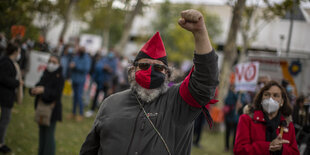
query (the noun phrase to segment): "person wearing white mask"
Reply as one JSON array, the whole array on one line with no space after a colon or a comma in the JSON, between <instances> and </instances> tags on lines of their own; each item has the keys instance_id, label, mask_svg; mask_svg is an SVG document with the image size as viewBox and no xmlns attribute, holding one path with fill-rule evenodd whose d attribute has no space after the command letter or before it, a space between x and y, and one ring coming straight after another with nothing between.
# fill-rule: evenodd
<instances>
[{"instance_id":1,"label":"person wearing white mask","mask_svg":"<svg viewBox=\"0 0 310 155\"><path fill-rule=\"evenodd\" d=\"M294 126L291 119L292 109L289 102L285 89L279 84L275 81L270 81L259 91L254 100L252 107L246 108L245 114L241 115L238 124L234 148L234 154L243 155L253 154L276 155L284 155L288 154L293 155L298 155L299 153L295 136Z\"/></svg>"},{"instance_id":2,"label":"person wearing white mask","mask_svg":"<svg viewBox=\"0 0 310 155\"><path fill-rule=\"evenodd\" d=\"M19 79L20 75L20 74L18 66L16 62L20 57L20 49L18 45L14 43L9 43L6 49L6 51L5 56L0 59L0 104L1 108L0 127L0 152L5 153L11 152L11 149L7 146L6 146L4 141L6 133L7 128L9 124L11 117L11 111L13 107L15 99L17 97L15 92L17 88L21 85L23 85L23 81Z\"/></svg>"},{"instance_id":3,"label":"person wearing white mask","mask_svg":"<svg viewBox=\"0 0 310 155\"><path fill-rule=\"evenodd\" d=\"M39 100L45 104L49 105L53 104L53 107L49 126L44 126L46 125L39 124L39 142L38 155L54 155L56 150L55 139L55 130L57 121L62 121L62 107L61 100L62 92L64 85L64 79L62 75L62 69L60 65L60 61L59 57L55 55L51 55L48 61L47 67L42 76L40 80L34 88L30 89L30 95L36 96L35 103L35 109L37 107Z\"/></svg>"}]
</instances>

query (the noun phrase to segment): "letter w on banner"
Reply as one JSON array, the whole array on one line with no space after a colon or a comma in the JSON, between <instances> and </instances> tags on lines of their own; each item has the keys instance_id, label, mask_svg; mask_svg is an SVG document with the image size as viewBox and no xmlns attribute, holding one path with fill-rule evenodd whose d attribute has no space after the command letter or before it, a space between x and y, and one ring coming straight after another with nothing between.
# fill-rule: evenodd
<instances>
[{"instance_id":1,"label":"letter w on banner","mask_svg":"<svg viewBox=\"0 0 310 155\"><path fill-rule=\"evenodd\" d=\"M241 63L236 65L235 68L235 85L236 91L255 91L257 81L258 77L259 67L259 63L257 62L251 62L247 63Z\"/></svg>"}]
</instances>

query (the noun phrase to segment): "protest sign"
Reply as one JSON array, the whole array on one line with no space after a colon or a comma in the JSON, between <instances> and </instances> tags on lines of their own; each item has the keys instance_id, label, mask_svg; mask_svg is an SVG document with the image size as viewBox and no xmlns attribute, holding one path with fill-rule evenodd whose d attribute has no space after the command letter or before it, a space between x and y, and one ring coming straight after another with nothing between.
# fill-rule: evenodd
<instances>
[{"instance_id":1,"label":"protest sign","mask_svg":"<svg viewBox=\"0 0 310 155\"><path fill-rule=\"evenodd\" d=\"M250 63L245 63L237 64L235 68L235 87L237 91L255 91L257 81L258 77L259 69L259 63L257 62L248 62Z\"/></svg>"},{"instance_id":2,"label":"protest sign","mask_svg":"<svg viewBox=\"0 0 310 155\"><path fill-rule=\"evenodd\" d=\"M25 86L30 88L35 86L35 84L39 81L41 76L46 68L47 63L50 55L49 53L40 52L36 51L31 51L29 57L29 70L25 76Z\"/></svg>"}]
</instances>

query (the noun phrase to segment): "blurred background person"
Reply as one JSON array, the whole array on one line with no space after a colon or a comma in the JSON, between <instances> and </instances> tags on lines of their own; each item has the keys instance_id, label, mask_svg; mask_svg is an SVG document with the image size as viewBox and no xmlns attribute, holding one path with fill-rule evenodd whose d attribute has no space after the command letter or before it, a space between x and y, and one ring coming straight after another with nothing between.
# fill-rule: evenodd
<instances>
[{"instance_id":1,"label":"blurred background person","mask_svg":"<svg viewBox=\"0 0 310 155\"><path fill-rule=\"evenodd\" d=\"M259 76L257 82L257 92L259 92L261 88L263 88L271 79L269 75L265 75L263 74Z\"/></svg>"},{"instance_id":2,"label":"blurred background person","mask_svg":"<svg viewBox=\"0 0 310 155\"><path fill-rule=\"evenodd\" d=\"M56 121L62 121L62 104L61 102L62 92L64 85L64 79L62 75L62 69L60 65L60 61L59 57L55 55L51 55L48 61L47 67L42 76L40 80L34 88L30 89L30 94L36 96L35 101L35 106L36 108L40 99L46 104L54 104L50 121L50 126L39 125L39 142L38 155L54 155L56 148L55 137Z\"/></svg>"},{"instance_id":3,"label":"blurred background person","mask_svg":"<svg viewBox=\"0 0 310 155\"><path fill-rule=\"evenodd\" d=\"M225 151L229 151L230 147L229 148L230 138L231 132L233 135L233 143L234 145L235 138L235 134L238 121L238 111L237 111L240 107L239 103L238 102L238 94L235 90L235 86L232 84L231 84L226 98L225 99L224 111L225 117Z\"/></svg>"},{"instance_id":4,"label":"blurred background person","mask_svg":"<svg viewBox=\"0 0 310 155\"><path fill-rule=\"evenodd\" d=\"M84 47L80 47L77 52L77 53L73 58L71 63L70 64L71 74L73 93L73 104L72 115L68 116L72 119L74 118L78 121L80 121L83 119L84 107L83 101L82 99L84 86L86 78L91 66L91 60L89 56L86 52ZM76 114L76 110L79 105L79 115Z\"/></svg>"},{"instance_id":5,"label":"blurred background person","mask_svg":"<svg viewBox=\"0 0 310 155\"><path fill-rule=\"evenodd\" d=\"M5 35L6 34L1 32L0 35L0 58L4 55L6 50L7 42Z\"/></svg>"},{"instance_id":6,"label":"blurred background person","mask_svg":"<svg viewBox=\"0 0 310 155\"><path fill-rule=\"evenodd\" d=\"M98 98L100 91L103 91L104 93L104 97L103 99L107 97L111 94L114 93L108 90L112 90L113 77L114 77L116 70L117 64L117 60L114 52L112 51L110 51L107 55L97 62L95 68L93 75L93 79L94 79L97 85L95 96L94 96L92 105L90 110L86 112L85 116L87 117L91 117L94 113L94 112L98 105Z\"/></svg>"},{"instance_id":7,"label":"blurred background person","mask_svg":"<svg viewBox=\"0 0 310 155\"><path fill-rule=\"evenodd\" d=\"M296 137L297 143L300 149L301 154L309 154L310 143L310 139L309 135L310 135L309 108L309 104L306 104L307 100L307 99L304 95L300 95L296 100L296 102L294 106L293 116L293 120L296 134ZM303 150L302 147L303 144L305 146ZM307 152L308 150L308 153L304 153Z\"/></svg>"},{"instance_id":8,"label":"blurred background person","mask_svg":"<svg viewBox=\"0 0 310 155\"><path fill-rule=\"evenodd\" d=\"M17 62L20 58L20 49L17 43L9 43L7 46L5 56L0 59L0 102L1 108L0 129L0 152L5 153L11 152L11 149L7 146L5 145L5 141L4 141L8 125L11 119L11 112L13 105L14 102L16 98L16 94L15 92L17 87L21 85L23 85L23 81L19 79L18 71L16 67L17 66Z\"/></svg>"},{"instance_id":9,"label":"blurred background person","mask_svg":"<svg viewBox=\"0 0 310 155\"><path fill-rule=\"evenodd\" d=\"M300 126L305 126L309 125L309 111L308 107L310 106L306 105L305 106L306 99L304 95L300 95L296 100L296 102L294 106L293 116L293 120L294 124L298 124ZM295 131L298 132L298 130Z\"/></svg>"},{"instance_id":10,"label":"blurred background person","mask_svg":"<svg viewBox=\"0 0 310 155\"><path fill-rule=\"evenodd\" d=\"M61 53L60 63L62 67L62 75L64 79L69 79L70 77L70 70L69 66L73 56L72 53L73 53L73 48L69 47L71 46L66 45L64 48L62 55ZM72 51L70 51L71 49Z\"/></svg>"},{"instance_id":11,"label":"blurred background person","mask_svg":"<svg viewBox=\"0 0 310 155\"><path fill-rule=\"evenodd\" d=\"M290 116L292 113L292 109L289 102L285 89L281 85L274 81L270 81L259 91L254 100L253 106L251 106L245 114L241 115L239 121L237 129L236 138L234 149L234 154L242 155L253 154L294 154L298 155L299 151L297 147L297 143L295 137L295 133L293 124L291 121Z\"/></svg>"},{"instance_id":12,"label":"blurred background person","mask_svg":"<svg viewBox=\"0 0 310 155\"><path fill-rule=\"evenodd\" d=\"M251 97L251 102L250 102L251 104L254 99L256 95L261 89L262 88L271 80L270 76L265 74L263 74L258 77L258 78L256 87L255 92L249 92L249 93Z\"/></svg>"},{"instance_id":13,"label":"blurred background person","mask_svg":"<svg viewBox=\"0 0 310 155\"><path fill-rule=\"evenodd\" d=\"M196 119L194 123L194 132L193 145L198 148L201 148L200 142L201 138L201 134L203 130L203 127L205 123L205 116L203 112L196 118Z\"/></svg>"},{"instance_id":14,"label":"blurred background person","mask_svg":"<svg viewBox=\"0 0 310 155\"><path fill-rule=\"evenodd\" d=\"M35 49L36 49L42 52L51 52L50 47L50 45L48 44L43 36L39 36L39 41L35 43Z\"/></svg>"},{"instance_id":15,"label":"blurred background person","mask_svg":"<svg viewBox=\"0 0 310 155\"><path fill-rule=\"evenodd\" d=\"M96 51L98 52L91 58L91 67L89 73L91 75L93 75L95 71L95 69L97 62L101 60L102 56L100 53L100 51Z\"/></svg>"},{"instance_id":16,"label":"blurred background person","mask_svg":"<svg viewBox=\"0 0 310 155\"><path fill-rule=\"evenodd\" d=\"M129 88L128 75L128 69L129 65L128 58L124 56L120 56L119 59L116 72L118 79L118 89L117 87L116 92L119 92L125 90Z\"/></svg>"},{"instance_id":17,"label":"blurred background person","mask_svg":"<svg viewBox=\"0 0 310 155\"><path fill-rule=\"evenodd\" d=\"M281 81L281 84L284 88L286 91L291 105L293 106L296 100L296 97L294 93L294 89L291 84L290 84L288 80L284 79Z\"/></svg>"},{"instance_id":18,"label":"blurred background person","mask_svg":"<svg viewBox=\"0 0 310 155\"><path fill-rule=\"evenodd\" d=\"M18 62L19 65L21 70L23 79L24 79L26 74L28 70L28 65L29 61L28 63L29 57L29 52L30 52L27 44L26 41L22 42L23 41L20 41L20 45L19 45L21 48L21 57Z\"/></svg>"},{"instance_id":19,"label":"blurred background person","mask_svg":"<svg viewBox=\"0 0 310 155\"><path fill-rule=\"evenodd\" d=\"M84 91L83 95L84 101L84 105L89 105L91 101L91 94L94 82L94 78L93 76L95 72L95 68L98 61L102 58L101 53L101 51L97 51L95 55L91 57L91 67L89 73L90 77L89 75L89 81L87 89L87 91ZM88 114L86 114L90 112L89 111L85 113L86 117L87 117Z\"/></svg>"}]
</instances>

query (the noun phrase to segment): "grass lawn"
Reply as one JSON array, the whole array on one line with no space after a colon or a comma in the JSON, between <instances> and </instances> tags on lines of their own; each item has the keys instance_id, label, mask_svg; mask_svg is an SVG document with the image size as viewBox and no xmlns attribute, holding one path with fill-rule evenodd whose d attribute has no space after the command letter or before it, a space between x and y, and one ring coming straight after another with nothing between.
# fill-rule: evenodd
<instances>
[{"instance_id":1,"label":"grass lawn","mask_svg":"<svg viewBox=\"0 0 310 155\"><path fill-rule=\"evenodd\" d=\"M6 144L14 151L10 154L21 155L36 155L38 147L38 125L34 121L34 98L29 96L25 90L25 93L24 103L20 105L15 104L15 105L12 111L12 118L8 128L6 139ZM90 118L85 118L82 122L78 122L68 119L67 116L70 113L72 105L71 97L64 96L62 100L63 104L63 122L58 122L56 125L56 155L78 155L80 148L88 133L93 123L94 117ZM233 153L224 153L224 138L222 133L218 133L204 132L201 143L202 147L200 150L194 147L192 149L192 155L227 155Z\"/></svg>"}]
</instances>

